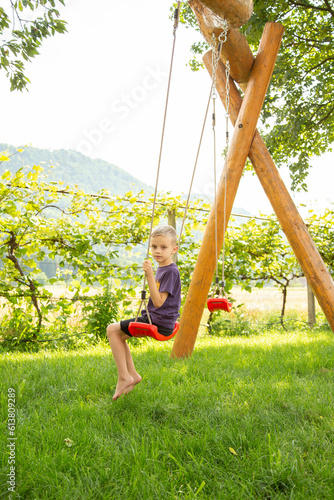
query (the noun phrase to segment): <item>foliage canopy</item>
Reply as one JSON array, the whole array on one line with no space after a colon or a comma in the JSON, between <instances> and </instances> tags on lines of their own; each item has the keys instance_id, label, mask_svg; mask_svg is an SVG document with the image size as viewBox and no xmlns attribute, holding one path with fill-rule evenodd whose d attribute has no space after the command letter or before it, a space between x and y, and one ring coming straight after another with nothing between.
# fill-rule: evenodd
<instances>
[{"instance_id":1,"label":"foliage canopy","mask_svg":"<svg viewBox=\"0 0 334 500\"><path fill-rule=\"evenodd\" d=\"M255 55L266 22L281 22L285 28L285 32L275 69L265 102L262 115L264 130L262 134L275 161L278 166L288 165L292 182L292 190L307 190L306 180L311 164L311 156L318 156L331 149L331 145L334 141L334 105L332 97L334 90L334 2L330 0L284 0L274 1L254 0L254 11L250 20L241 30L245 35ZM188 26L198 29L195 19L187 2L184 2L180 20ZM194 70L198 69L200 64L196 57L209 48L206 43L195 43L192 48L196 58L189 64Z\"/></svg>"}]
</instances>

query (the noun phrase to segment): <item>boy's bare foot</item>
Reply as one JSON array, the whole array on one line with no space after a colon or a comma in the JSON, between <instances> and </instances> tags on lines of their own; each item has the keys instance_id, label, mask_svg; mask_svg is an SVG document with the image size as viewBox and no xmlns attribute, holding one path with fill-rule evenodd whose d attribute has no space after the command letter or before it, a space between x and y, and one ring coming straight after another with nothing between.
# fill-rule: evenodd
<instances>
[{"instance_id":1,"label":"boy's bare foot","mask_svg":"<svg viewBox=\"0 0 334 500\"><path fill-rule=\"evenodd\" d=\"M115 400L119 398L130 386L134 384L134 378L130 376L129 378L123 379L119 379L117 383L116 388L114 395L112 399Z\"/></svg>"},{"instance_id":2,"label":"boy's bare foot","mask_svg":"<svg viewBox=\"0 0 334 500\"><path fill-rule=\"evenodd\" d=\"M134 381L130 386L128 386L124 392L124 394L127 394L133 390L135 386L136 385L141 382L142 378L140 375L136 375L138 376L133 377Z\"/></svg>"}]
</instances>

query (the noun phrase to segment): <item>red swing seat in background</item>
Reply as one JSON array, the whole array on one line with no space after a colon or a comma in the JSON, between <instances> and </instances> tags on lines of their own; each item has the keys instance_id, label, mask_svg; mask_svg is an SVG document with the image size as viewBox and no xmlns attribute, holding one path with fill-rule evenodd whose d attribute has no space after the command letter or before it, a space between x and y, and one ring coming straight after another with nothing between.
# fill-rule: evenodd
<instances>
[{"instance_id":1,"label":"red swing seat in background","mask_svg":"<svg viewBox=\"0 0 334 500\"><path fill-rule=\"evenodd\" d=\"M138 322L131 322L128 327L130 334L134 337L149 336L159 341L166 341L174 337L177 332L179 328L179 323L176 321L173 332L169 336L165 336L159 333L157 326L151 324Z\"/></svg>"},{"instance_id":2,"label":"red swing seat in background","mask_svg":"<svg viewBox=\"0 0 334 500\"><path fill-rule=\"evenodd\" d=\"M232 312L232 303L228 301L227 297L225 295L225 285L224 278L220 283L218 276L218 268L216 272L217 274L215 279L216 291L216 297L212 297L207 299L207 306L210 312L213 312L219 310L223 310L227 312Z\"/></svg>"},{"instance_id":3,"label":"red swing seat in background","mask_svg":"<svg viewBox=\"0 0 334 500\"><path fill-rule=\"evenodd\" d=\"M231 312L232 308L232 303L227 300L229 299L225 298L217 297L215 298L209 298L207 301L207 306L210 312L213 312L217 310L223 310L229 312Z\"/></svg>"}]
</instances>

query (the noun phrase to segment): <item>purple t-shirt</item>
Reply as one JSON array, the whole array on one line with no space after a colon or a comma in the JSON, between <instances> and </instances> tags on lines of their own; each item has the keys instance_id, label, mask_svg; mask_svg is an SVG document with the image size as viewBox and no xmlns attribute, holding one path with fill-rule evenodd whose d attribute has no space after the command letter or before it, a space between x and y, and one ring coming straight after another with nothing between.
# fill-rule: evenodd
<instances>
[{"instance_id":1,"label":"purple t-shirt","mask_svg":"<svg viewBox=\"0 0 334 500\"><path fill-rule=\"evenodd\" d=\"M168 292L168 296L162 306L156 309L150 297L148 303L148 310L153 324L164 327L164 328L173 329L175 324L179 316L179 312L181 304L181 282L178 268L176 264L174 263L163 267L158 267L155 278L156 285L160 293L164 292ZM146 315L146 311L142 311L142 315Z\"/></svg>"}]
</instances>

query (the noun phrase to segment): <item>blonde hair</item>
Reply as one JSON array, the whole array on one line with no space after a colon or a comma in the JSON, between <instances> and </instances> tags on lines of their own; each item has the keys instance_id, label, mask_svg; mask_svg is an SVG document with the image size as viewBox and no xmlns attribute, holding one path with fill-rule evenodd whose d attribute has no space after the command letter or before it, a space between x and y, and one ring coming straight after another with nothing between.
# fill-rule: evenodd
<instances>
[{"instance_id":1,"label":"blonde hair","mask_svg":"<svg viewBox=\"0 0 334 500\"><path fill-rule=\"evenodd\" d=\"M177 246L177 238L178 238L176 230L171 226L169 225L162 225L164 226L159 226L152 231L151 238L153 238L159 236L164 236L170 238L173 245L173 246Z\"/></svg>"}]
</instances>

